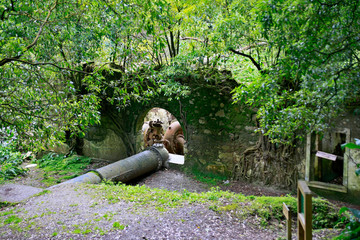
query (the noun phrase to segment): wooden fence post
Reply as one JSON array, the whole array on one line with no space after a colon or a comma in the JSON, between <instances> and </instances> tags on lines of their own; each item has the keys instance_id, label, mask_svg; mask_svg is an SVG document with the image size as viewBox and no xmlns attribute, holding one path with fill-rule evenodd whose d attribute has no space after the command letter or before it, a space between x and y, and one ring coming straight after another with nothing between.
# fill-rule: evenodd
<instances>
[{"instance_id":1,"label":"wooden fence post","mask_svg":"<svg viewBox=\"0 0 360 240\"><path fill-rule=\"evenodd\" d=\"M287 240L291 240L292 237L290 236L292 235L291 230L292 221L291 216L291 212L288 206L284 203L283 204L283 213L286 219L287 238Z\"/></svg>"},{"instance_id":2,"label":"wooden fence post","mask_svg":"<svg viewBox=\"0 0 360 240\"><path fill-rule=\"evenodd\" d=\"M298 235L298 239L301 240L311 240L312 238L312 194L305 181L298 181L297 196L297 204L298 202L297 211L297 217Z\"/></svg>"}]
</instances>

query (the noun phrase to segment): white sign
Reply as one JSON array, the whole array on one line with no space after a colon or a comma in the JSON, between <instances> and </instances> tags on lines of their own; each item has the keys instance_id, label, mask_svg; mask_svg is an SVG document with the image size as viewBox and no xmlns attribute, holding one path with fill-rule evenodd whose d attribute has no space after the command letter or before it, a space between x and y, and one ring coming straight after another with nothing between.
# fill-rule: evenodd
<instances>
[{"instance_id":1,"label":"white sign","mask_svg":"<svg viewBox=\"0 0 360 240\"><path fill-rule=\"evenodd\" d=\"M335 161L337 158L337 156L332 154L320 151L317 151L316 156L322 158L327 159L333 161Z\"/></svg>"}]
</instances>

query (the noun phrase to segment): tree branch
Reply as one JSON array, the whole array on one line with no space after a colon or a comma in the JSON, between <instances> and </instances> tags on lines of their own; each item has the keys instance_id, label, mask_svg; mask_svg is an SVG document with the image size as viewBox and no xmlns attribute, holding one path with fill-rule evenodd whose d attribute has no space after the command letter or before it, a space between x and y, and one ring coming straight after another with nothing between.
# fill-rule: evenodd
<instances>
[{"instance_id":1,"label":"tree branch","mask_svg":"<svg viewBox=\"0 0 360 240\"><path fill-rule=\"evenodd\" d=\"M198 38L192 37L183 37L179 39L182 40L192 40L200 42L204 42L204 40Z\"/></svg>"},{"instance_id":2,"label":"tree branch","mask_svg":"<svg viewBox=\"0 0 360 240\"><path fill-rule=\"evenodd\" d=\"M268 43L266 42L261 42L253 44L252 44L241 48L236 51L244 51L249 50L256 47L261 46L268 45Z\"/></svg>"},{"instance_id":3,"label":"tree branch","mask_svg":"<svg viewBox=\"0 0 360 240\"><path fill-rule=\"evenodd\" d=\"M5 20L5 16L6 12L15 11L14 2L15 1L11 0L11 7L8 7L4 10L3 11L0 17L0 20L4 21Z\"/></svg>"},{"instance_id":4,"label":"tree branch","mask_svg":"<svg viewBox=\"0 0 360 240\"><path fill-rule=\"evenodd\" d=\"M30 65L35 66L42 66L49 65L59 69L60 70L64 70L74 72L80 73L88 75L93 75L93 73L91 73L79 70L68 68L62 67L50 62L41 62L35 63L28 61L23 60L14 58L9 58L10 60L10 62L21 62L21 63Z\"/></svg>"},{"instance_id":5,"label":"tree branch","mask_svg":"<svg viewBox=\"0 0 360 240\"><path fill-rule=\"evenodd\" d=\"M229 48L230 51L238 55L239 55L249 58L251 61L259 71L262 71L260 64L256 62L254 58L250 55L243 53L232 48Z\"/></svg>"}]
</instances>

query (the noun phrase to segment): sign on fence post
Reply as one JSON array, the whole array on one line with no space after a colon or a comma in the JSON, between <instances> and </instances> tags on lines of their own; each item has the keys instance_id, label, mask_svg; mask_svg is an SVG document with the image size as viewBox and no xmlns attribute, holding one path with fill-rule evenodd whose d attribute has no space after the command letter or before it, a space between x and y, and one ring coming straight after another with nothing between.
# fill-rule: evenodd
<instances>
[{"instance_id":1,"label":"sign on fence post","mask_svg":"<svg viewBox=\"0 0 360 240\"><path fill-rule=\"evenodd\" d=\"M286 223L287 235L287 240L291 240L291 226L292 222L291 217L291 213L288 207L284 202L283 205L283 213L286 219Z\"/></svg>"},{"instance_id":2,"label":"sign on fence post","mask_svg":"<svg viewBox=\"0 0 360 240\"><path fill-rule=\"evenodd\" d=\"M297 211L297 217L298 235L298 239L301 240L308 240L312 239L312 194L305 181L298 181L297 196L297 204L298 202Z\"/></svg>"}]
</instances>

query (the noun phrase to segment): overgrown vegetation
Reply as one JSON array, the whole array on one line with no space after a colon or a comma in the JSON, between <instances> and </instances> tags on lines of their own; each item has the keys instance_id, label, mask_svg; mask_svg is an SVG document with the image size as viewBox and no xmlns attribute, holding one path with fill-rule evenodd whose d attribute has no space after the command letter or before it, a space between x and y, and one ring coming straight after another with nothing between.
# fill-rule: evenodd
<instances>
[{"instance_id":1,"label":"overgrown vegetation","mask_svg":"<svg viewBox=\"0 0 360 240\"><path fill-rule=\"evenodd\" d=\"M91 158L83 156L79 156L75 155L68 156L51 152L44 156L40 159L33 161L38 164L38 167L44 170L44 174L42 182L48 185L53 185L59 183L63 180L71 179L80 175L84 173L84 169L91 163Z\"/></svg>"},{"instance_id":2,"label":"overgrown vegetation","mask_svg":"<svg viewBox=\"0 0 360 240\"><path fill-rule=\"evenodd\" d=\"M126 2L96 0L44 1L23 1L5 1L0 7L3 39L0 43L0 108L2 112L0 126L5 131L17 135L16 142L24 147L45 148L46 144L83 137L88 125L99 123L101 103L107 100L119 108L129 105L133 101L145 102L160 93L164 93L171 99L189 93L177 76L204 69L220 69L234 76L239 84L233 91L235 100L258 109L259 131L268 136L272 142L294 144L305 132L322 131L328 126L328 120L349 104L359 105L359 53L360 45L358 39L360 12L357 1L349 0L339 1L285 0L217 1L131 0ZM210 81L217 80L218 75L205 74L203 78L198 78L206 84Z\"/></svg>"},{"instance_id":3,"label":"overgrown vegetation","mask_svg":"<svg viewBox=\"0 0 360 240\"><path fill-rule=\"evenodd\" d=\"M337 237L334 239L339 240L346 240L359 239L360 237L360 211L356 209L346 208L348 207L343 207L342 209L341 207L340 213L345 213L346 211L350 212L348 218L351 220L349 220L341 234Z\"/></svg>"},{"instance_id":4,"label":"overgrown vegetation","mask_svg":"<svg viewBox=\"0 0 360 240\"><path fill-rule=\"evenodd\" d=\"M0 182L2 182L5 180L13 179L16 176L25 174L27 170L21 167L21 165L23 162L23 155L19 152L14 150L13 147L0 145Z\"/></svg>"},{"instance_id":5,"label":"overgrown vegetation","mask_svg":"<svg viewBox=\"0 0 360 240\"><path fill-rule=\"evenodd\" d=\"M49 186L54 184L59 183L63 180L71 179L84 173L84 169L91 163L91 158L83 156L73 155L68 156L51 152L38 159L33 159L32 162L38 164L38 167L44 171L43 178L42 182ZM24 154L18 151L14 150L14 147L8 146L0 145L0 182L3 182L7 180L10 180L20 175L25 175L28 169L24 169L21 165L24 161Z\"/></svg>"},{"instance_id":6,"label":"overgrown vegetation","mask_svg":"<svg viewBox=\"0 0 360 240\"><path fill-rule=\"evenodd\" d=\"M67 142L71 147L84 137L87 126L99 123L101 107L105 101L119 108L127 107L133 101L144 102L161 93L171 100L190 94L183 81L193 73L205 76L190 80L202 81L206 84L224 80L216 69L233 75L239 85L233 88L234 100L257 110L258 132L264 135L256 148L247 150L234 170L234 177L260 178L266 183L283 181L287 185L295 185L298 170L292 168L294 149L308 132L323 132L329 125L329 121L349 105L359 106L360 84L360 43L359 39L360 21L359 1L269 0L234 1L186 0L133 0L127 1L105 0L59 0L37 1L30 0L14 1L6 0L0 6L1 31L0 50L0 139L13 139L21 151L28 148L42 150L56 142ZM50 184L79 175L90 160L74 156L68 158L51 154L36 162L46 171L45 179ZM10 179L26 171L20 167L22 158L20 153L13 153L11 149L0 147L0 180ZM258 207L247 211L260 216L266 222L269 217L277 217L277 204L261 213L259 207L271 204L264 199L254 197L253 205ZM169 205L204 197L185 192L171 194L158 208L163 209ZM221 209L220 203L216 201L230 195L213 190L207 197L215 201L210 207L214 210ZM268 169L284 174L266 174L256 169L259 160L266 160ZM205 176L195 172L197 179L214 185L218 180L215 176ZM145 201L153 198L149 190L138 188L145 195L144 200L137 200L116 189L133 201ZM320 218L314 217L315 223L324 226L328 224L321 214ZM323 212L327 205L317 202L318 212ZM235 211L240 202L235 201L227 207ZM60 179L52 178L52 174L62 175ZM137 195L132 188L126 190ZM112 194L113 200L120 197Z\"/></svg>"}]
</instances>

